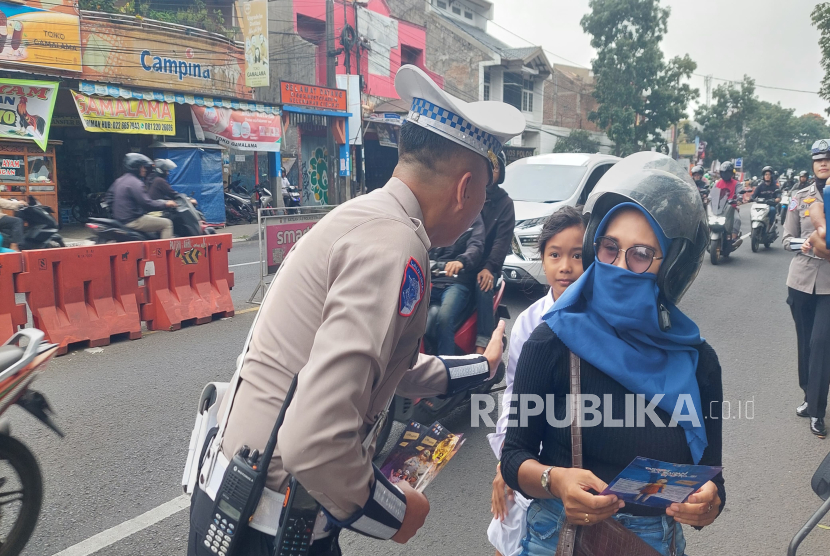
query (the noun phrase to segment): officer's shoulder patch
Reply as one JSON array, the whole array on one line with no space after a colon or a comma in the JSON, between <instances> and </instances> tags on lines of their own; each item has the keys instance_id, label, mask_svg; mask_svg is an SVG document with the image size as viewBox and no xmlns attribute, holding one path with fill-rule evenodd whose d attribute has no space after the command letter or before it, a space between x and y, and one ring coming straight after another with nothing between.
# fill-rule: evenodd
<instances>
[{"instance_id":1,"label":"officer's shoulder patch","mask_svg":"<svg viewBox=\"0 0 830 556\"><path fill-rule=\"evenodd\" d=\"M798 201L795 199L793 199L790 203L789 207L789 211L795 211L798 207Z\"/></svg>"},{"instance_id":2,"label":"officer's shoulder patch","mask_svg":"<svg viewBox=\"0 0 830 556\"><path fill-rule=\"evenodd\" d=\"M405 267L402 279L399 300L399 315L406 317L412 316L423 298L425 291L426 284L424 275L421 266L415 258L411 257Z\"/></svg>"}]
</instances>

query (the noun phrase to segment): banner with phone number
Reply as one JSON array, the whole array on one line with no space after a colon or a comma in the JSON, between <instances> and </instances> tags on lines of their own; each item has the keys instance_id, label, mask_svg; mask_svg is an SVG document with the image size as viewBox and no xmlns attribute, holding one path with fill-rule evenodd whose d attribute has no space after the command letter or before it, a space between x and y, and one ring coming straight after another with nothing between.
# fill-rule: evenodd
<instances>
[{"instance_id":1,"label":"banner with phone number","mask_svg":"<svg viewBox=\"0 0 830 556\"><path fill-rule=\"evenodd\" d=\"M83 125L86 131L95 132L108 132L134 134L175 135L175 104L160 101L117 98L102 96L89 96L75 91L71 91L76 106Z\"/></svg>"}]
</instances>

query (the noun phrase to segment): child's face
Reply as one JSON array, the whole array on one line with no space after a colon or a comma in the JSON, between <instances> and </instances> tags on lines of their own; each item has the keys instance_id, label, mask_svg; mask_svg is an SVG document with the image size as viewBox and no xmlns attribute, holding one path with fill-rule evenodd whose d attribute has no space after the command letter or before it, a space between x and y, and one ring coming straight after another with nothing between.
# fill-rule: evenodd
<instances>
[{"instance_id":1,"label":"child's face","mask_svg":"<svg viewBox=\"0 0 830 556\"><path fill-rule=\"evenodd\" d=\"M583 274L582 251L583 237L586 229L581 226L572 226L560 232L547 241L544 251L543 262L543 268L548 283L551 287L555 299L558 299L568 286L578 279Z\"/></svg>"}]
</instances>

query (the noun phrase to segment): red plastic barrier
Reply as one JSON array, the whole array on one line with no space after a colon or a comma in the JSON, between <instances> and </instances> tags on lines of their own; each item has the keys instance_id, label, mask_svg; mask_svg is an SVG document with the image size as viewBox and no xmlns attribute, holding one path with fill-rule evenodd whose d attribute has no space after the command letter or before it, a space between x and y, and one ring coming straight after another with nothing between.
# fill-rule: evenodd
<instances>
[{"instance_id":1,"label":"red plastic barrier","mask_svg":"<svg viewBox=\"0 0 830 556\"><path fill-rule=\"evenodd\" d=\"M17 292L26 293L26 299L33 316L34 326L44 331L49 341L60 344L59 354L66 353L68 344L87 341L91 347L109 345L111 335L128 334L130 339L141 338L141 323L139 307L145 299L145 292L138 282L138 263L144 256L144 244L140 242L27 251L23 253L26 271L18 275Z\"/></svg>"},{"instance_id":2,"label":"red plastic barrier","mask_svg":"<svg viewBox=\"0 0 830 556\"><path fill-rule=\"evenodd\" d=\"M21 253L5 253L0 255L0 345L14 334L20 326L24 326L27 321L27 313L25 304L15 304L15 277L23 270L24 261Z\"/></svg>"},{"instance_id":3,"label":"red plastic barrier","mask_svg":"<svg viewBox=\"0 0 830 556\"><path fill-rule=\"evenodd\" d=\"M228 252L232 245L232 236L228 234L171 239L145 242L146 256L139 275L144 276L147 290L147 303L141 308L141 315L150 330L178 330L184 321L194 321L197 325L211 321L214 316L224 317L233 316L234 309L229 290L233 285L233 274L228 271Z\"/></svg>"}]
</instances>

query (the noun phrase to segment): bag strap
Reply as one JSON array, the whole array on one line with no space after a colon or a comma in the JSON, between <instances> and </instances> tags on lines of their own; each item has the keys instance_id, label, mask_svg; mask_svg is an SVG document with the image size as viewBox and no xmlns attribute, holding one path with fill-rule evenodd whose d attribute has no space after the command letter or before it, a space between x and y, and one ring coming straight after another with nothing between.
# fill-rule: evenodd
<instances>
[{"instance_id":1,"label":"bag strap","mask_svg":"<svg viewBox=\"0 0 830 556\"><path fill-rule=\"evenodd\" d=\"M580 412L580 401L581 385L580 372L581 362L579 357L570 351L570 372L571 428L572 468L582 468L582 432L579 418ZM566 522L560 534L560 540L557 547L556 556L573 556L576 545L577 525Z\"/></svg>"}]
</instances>

